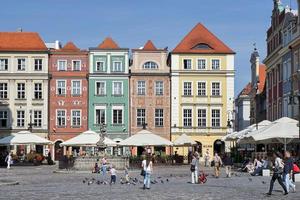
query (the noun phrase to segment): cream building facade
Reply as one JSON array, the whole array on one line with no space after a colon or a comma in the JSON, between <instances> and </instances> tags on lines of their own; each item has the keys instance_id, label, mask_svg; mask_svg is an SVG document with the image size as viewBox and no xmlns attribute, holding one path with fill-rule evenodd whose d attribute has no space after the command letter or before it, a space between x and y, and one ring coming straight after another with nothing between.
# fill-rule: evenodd
<instances>
[{"instance_id":1,"label":"cream building facade","mask_svg":"<svg viewBox=\"0 0 300 200\"><path fill-rule=\"evenodd\" d=\"M227 121L232 120L233 112L234 90L234 52L208 30L201 24L197 24L193 29L177 46L171 53L171 78L172 88L171 129L172 141L184 133L192 137L198 144L194 149L203 155L208 148L211 156L215 152L224 153L225 149L225 144L220 140L224 135L228 133ZM177 148L178 153L188 154L188 150L182 150L182 148Z\"/></svg>"}]
</instances>

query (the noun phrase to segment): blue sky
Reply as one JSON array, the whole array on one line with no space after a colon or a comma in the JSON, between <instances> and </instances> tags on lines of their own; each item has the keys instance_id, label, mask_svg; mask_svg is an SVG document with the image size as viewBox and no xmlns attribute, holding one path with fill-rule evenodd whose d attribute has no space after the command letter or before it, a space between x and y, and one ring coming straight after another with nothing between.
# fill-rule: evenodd
<instances>
[{"instance_id":1,"label":"blue sky","mask_svg":"<svg viewBox=\"0 0 300 200\"><path fill-rule=\"evenodd\" d=\"M255 42L260 52L261 60L265 57L266 47L265 41L266 37L266 31L270 23L270 18L273 5L273 0L156 0L54 0L28 0L24 1L14 0L8 0L1 3L0 22L0 31L15 31L18 27L22 27L24 31L35 31L40 33L43 39L47 42L51 42L58 39L64 43L68 41L74 41L76 45L82 48L95 47L107 36L111 36L122 47L136 48L141 46L149 39L153 40L157 47L168 47L171 51L180 41L193 27L196 23L201 22L235 51L237 52L235 61L236 72L235 91L236 95L250 79L250 68L249 59ZM296 0L291 0L292 8L296 8ZM283 4L290 4L290 0L283 0Z\"/></svg>"}]
</instances>

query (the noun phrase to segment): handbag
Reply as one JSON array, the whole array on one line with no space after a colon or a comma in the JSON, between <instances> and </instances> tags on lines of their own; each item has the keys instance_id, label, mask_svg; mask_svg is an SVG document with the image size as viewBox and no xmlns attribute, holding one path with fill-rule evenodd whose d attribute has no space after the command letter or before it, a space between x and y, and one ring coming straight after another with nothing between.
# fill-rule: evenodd
<instances>
[{"instance_id":1,"label":"handbag","mask_svg":"<svg viewBox=\"0 0 300 200\"><path fill-rule=\"evenodd\" d=\"M143 169L142 169L140 174L141 176L145 176L146 174L145 170Z\"/></svg>"},{"instance_id":2,"label":"handbag","mask_svg":"<svg viewBox=\"0 0 300 200\"><path fill-rule=\"evenodd\" d=\"M192 173L193 172L195 171L195 165L191 165L190 169Z\"/></svg>"}]
</instances>

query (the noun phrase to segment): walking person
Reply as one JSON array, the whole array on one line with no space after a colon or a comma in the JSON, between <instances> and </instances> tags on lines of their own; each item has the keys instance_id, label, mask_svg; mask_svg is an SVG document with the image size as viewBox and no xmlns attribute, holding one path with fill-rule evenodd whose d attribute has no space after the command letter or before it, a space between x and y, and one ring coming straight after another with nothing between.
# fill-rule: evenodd
<instances>
[{"instance_id":1,"label":"walking person","mask_svg":"<svg viewBox=\"0 0 300 200\"><path fill-rule=\"evenodd\" d=\"M107 161L106 157L103 157L101 162L102 166L101 164L102 175L105 176L107 171Z\"/></svg>"},{"instance_id":2,"label":"walking person","mask_svg":"<svg viewBox=\"0 0 300 200\"><path fill-rule=\"evenodd\" d=\"M207 149L204 156L205 162L205 167L209 167L210 165L210 158L209 149Z\"/></svg>"},{"instance_id":3,"label":"walking person","mask_svg":"<svg viewBox=\"0 0 300 200\"><path fill-rule=\"evenodd\" d=\"M112 165L110 169L111 179L110 184L115 184L116 182L117 171L116 170L114 165Z\"/></svg>"},{"instance_id":4,"label":"walking person","mask_svg":"<svg viewBox=\"0 0 300 200\"><path fill-rule=\"evenodd\" d=\"M199 161L197 159L195 154L192 155L192 160L190 165L191 177L192 178L191 183L193 184L198 183L198 175ZM197 164L198 162L198 166Z\"/></svg>"},{"instance_id":5,"label":"walking person","mask_svg":"<svg viewBox=\"0 0 300 200\"><path fill-rule=\"evenodd\" d=\"M231 171L233 163L232 159L229 154L230 153L226 153L223 159L223 163L225 167L226 173L226 177L229 178L231 177Z\"/></svg>"},{"instance_id":6,"label":"walking person","mask_svg":"<svg viewBox=\"0 0 300 200\"><path fill-rule=\"evenodd\" d=\"M293 166L293 158L292 160L291 155L289 151L286 151L285 154L285 160L286 158L283 171L283 178L286 188L287 192L289 192L289 190L291 187L294 193L296 190L296 186L292 183L291 178L292 180Z\"/></svg>"},{"instance_id":7,"label":"walking person","mask_svg":"<svg viewBox=\"0 0 300 200\"><path fill-rule=\"evenodd\" d=\"M215 177L218 178L219 178L220 174L220 168L223 163L222 164L222 160L218 154L219 153L215 153L214 160L213 159L214 163L214 167Z\"/></svg>"},{"instance_id":8,"label":"walking person","mask_svg":"<svg viewBox=\"0 0 300 200\"><path fill-rule=\"evenodd\" d=\"M151 173L152 175L153 169L153 165L151 156L148 156L147 158L142 161L142 168L144 172L144 182L143 189L150 189Z\"/></svg>"},{"instance_id":9,"label":"walking person","mask_svg":"<svg viewBox=\"0 0 300 200\"><path fill-rule=\"evenodd\" d=\"M283 172L284 164L282 161L281 157L282 157L280 153L278 152L274 153L273 154L274 163L273 172L274 170L273 175L270 182L269 193L268 191L267 195L271 195L272 193L274 184L277 179L279 183L280 184L284 191L284 195L287 195L288 193L286 188L284 184L283 183L282 176Z\"/></svg>"},{"instance_id":10,"label":"walking person","mask_svg":"<svg viewBox=\"0 0 300 200\"><path fill-rule=\"evenodd\" d=\"M10 166L12 161L12 157L10 152L9 152L5 159L5 161L7 164L7 169L10 169Z\"/></svg>"}]
</instances>

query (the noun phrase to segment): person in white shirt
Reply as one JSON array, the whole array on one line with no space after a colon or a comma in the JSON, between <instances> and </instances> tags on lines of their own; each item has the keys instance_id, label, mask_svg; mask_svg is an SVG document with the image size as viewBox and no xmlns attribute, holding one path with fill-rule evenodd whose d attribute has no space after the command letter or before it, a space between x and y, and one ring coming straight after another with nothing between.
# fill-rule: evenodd
<instances>
[{"instance_id":1,"label":"person in white shirt","mask_svg":"<svg viewBox=\"0 0 300 200\"><path fill-rule=\"evenodd\" d=\"M111 176L111 180L110 184L113 184L111 183L115 184L116 182L116 178L117 172L114 166L115 165L112 165L110 171Z\"/></svg>"},{"instance_id":2,"label":"person in white shirt","mask_svg":"<svg viewBox=\"0 0 300 200\"><path fill-rule=\"evenodd\" d=\"M143 189L150 189L150 181L151 175L153 171L153 165L151 156L148 156L147 158L142 161L142 168L144 171L144 182Z\"/></svg>"},{"instance_id":3,"label":"person in white shirt","mask_svg":"<svg viewBox=\"0 0 300 200\"><path fill-rule=\"evenodd\" d=\"M210 161L209 163L210 159L209 149L207 149L204 157L205 161L205 167L209 167L210 163L209 165Z\"/></svg>"},{"instance_id":4,"label":"person in white shirt","mask_svg":"<svg viewBox=\"0 0 300 200\"><path fill-rule=\"evenodd\" d=\"M254 163L255 169L253 173L251 173L252 176L261 175L263 167L263 163L258 159L260 158L258 158L254 160Z\"/></svg>"},{"instance_id":5,"label":"person in white shirt","mask_svg":"<svg viewBox=\"0 0 300 200\"><path fill-rule=\"evenodd\" d=\"M9 152L5 159L5 161L7 164L7 169L10 169L10 166L12 161L12 157L10 152Z\"/></svg>"}]
</instances>

